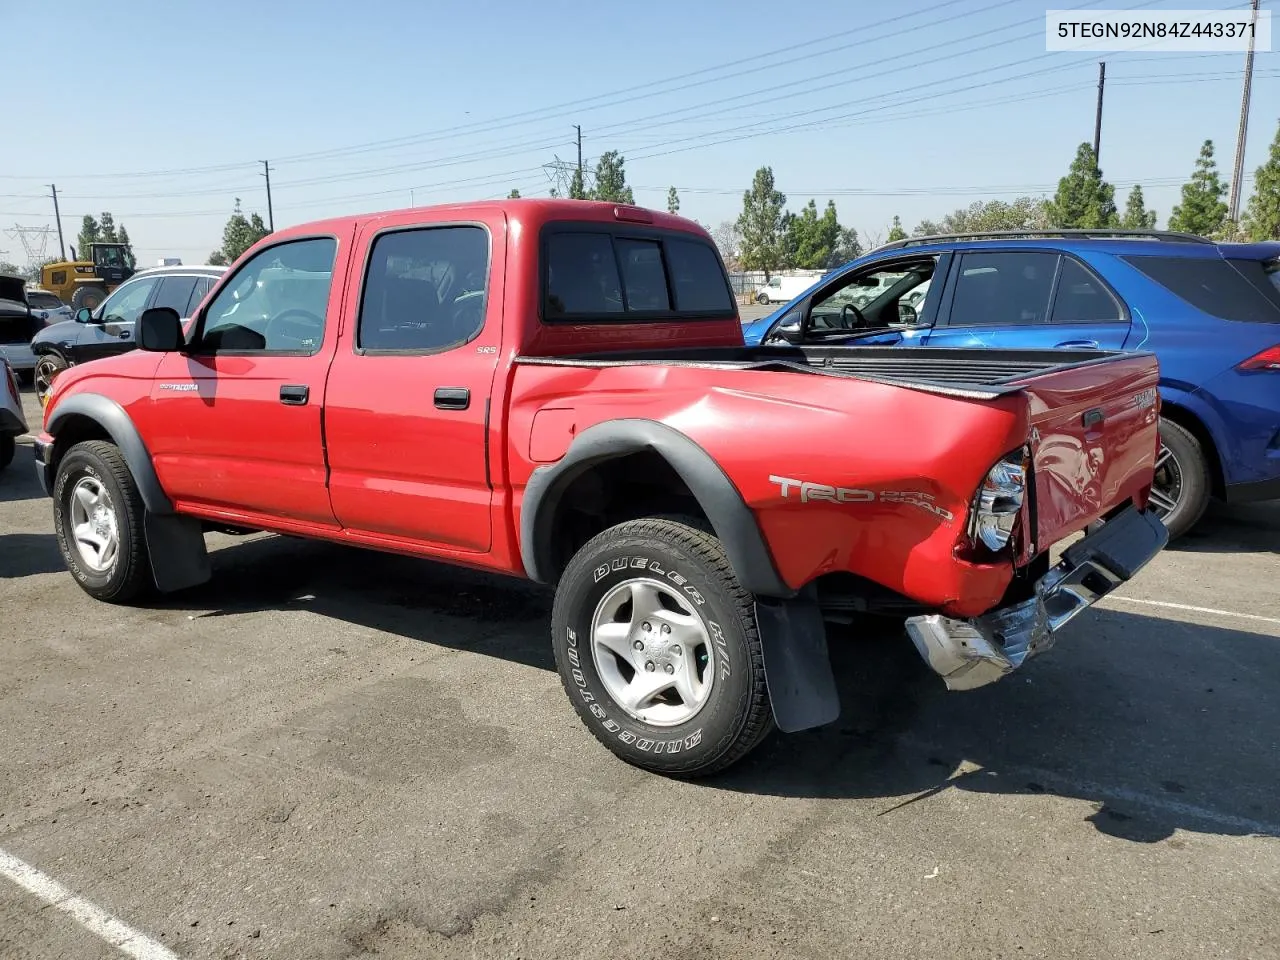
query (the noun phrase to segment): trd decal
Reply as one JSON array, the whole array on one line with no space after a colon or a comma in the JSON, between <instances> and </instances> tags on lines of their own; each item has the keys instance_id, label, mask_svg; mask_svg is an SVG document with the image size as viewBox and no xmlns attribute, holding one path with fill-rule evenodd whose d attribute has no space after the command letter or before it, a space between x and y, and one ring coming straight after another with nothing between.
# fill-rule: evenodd
<instances>
[{"instance_id":1,"label":"trd decal","mask_svg":"<svg viewBox=\"0 0 1280 960\"><path fill-rule=\"evenodd\" d=\"M797 498L802 504L816 501L834 503L869 503L874 502L907 504L918 507L946 521L955 519L952 513L937 505L933 496L922 491L904 490L883 490L878 492L869 490L834 486L770 475L769 482L780 486L783 499Z\"/></svg>"}]
</instances>

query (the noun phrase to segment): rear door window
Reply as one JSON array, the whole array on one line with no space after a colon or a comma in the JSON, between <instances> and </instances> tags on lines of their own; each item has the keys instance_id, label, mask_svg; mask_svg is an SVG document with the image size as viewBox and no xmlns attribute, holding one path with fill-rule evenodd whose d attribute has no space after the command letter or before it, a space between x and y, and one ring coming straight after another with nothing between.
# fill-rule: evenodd
<instances>
[{"instance_id":1,"label":"rear door window","mask_svg":"<svg viewBox=\"0 0 1280 960\"><path fill-rule=\"evenodd\" d=\"M1046 252L1017 252L983 253L962 254L949 323L953 326L1015 326L1047 323L1050 315L1050 297L1058 267L1059 254Z\"/></svg>"},{"instance_id":2,"label":"rear door window","mask_svg":"<svg viewBox=\"0 0 1280 960\"><path fill-rule=\"evenodd\" d=\"M1128 263L1187 303L1210 315L1229 320L1274 323L1280 322L1280 291L1275 284L1275 274L1267 275L1267 265L1260 261L1146 256L1130 256L1124 258Z\"/></svg>"}]
</instances>

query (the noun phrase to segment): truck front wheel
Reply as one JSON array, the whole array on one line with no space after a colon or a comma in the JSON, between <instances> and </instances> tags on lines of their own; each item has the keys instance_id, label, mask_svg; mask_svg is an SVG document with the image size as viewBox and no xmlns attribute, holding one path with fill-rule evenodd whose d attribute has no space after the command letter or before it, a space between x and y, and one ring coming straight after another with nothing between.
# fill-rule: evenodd
<instances>
[{"instance_id":1,"label":"truck front wheel","mask_svg":"<svg viewBox=\"0 0 1280 960\"><path fill-rule=\"evenodd\" d=\"M53 490L55 535L65 563L80 587L98 600L125 603L152 587L152 582L143 527L145 509L136 483L117 447L108 441L94 440L74 444L59 462Z\"/></svg>"},{"instance_id":2,"label":"truck front wheel","mask_svg":"<svg viewBox=\"0 0 1280 960\"><path fill-rule=\"evenodd\" d=\"M752 597L737 580L717 538L685 520L645 519L622 523L597 535L572 558L557 587L552 617L554 653L559 673L576 711L593 734L621 759L640 767L672 775L697 776L720 772L746 755L768 735L773 724Z\"/></svg>"}]
</instances>

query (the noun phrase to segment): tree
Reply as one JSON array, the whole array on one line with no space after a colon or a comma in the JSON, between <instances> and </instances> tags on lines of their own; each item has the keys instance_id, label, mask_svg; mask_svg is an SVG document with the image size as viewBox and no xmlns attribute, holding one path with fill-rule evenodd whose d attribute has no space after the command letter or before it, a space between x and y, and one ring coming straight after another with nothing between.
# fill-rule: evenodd
<instances>
[{"instance_id":1,"label":"tree","mask_svg":"<svg viewBox=\"0 0 1280 960\"><path fill-rule=\"evenodd\" d=\"M732 263L736 266L741 249L742 241L742 232L737 222L731 221L724 221L709 231L716 246L724 262L728 265Z\"/></svg>"},{"instance_id":2,"label":"tree","mask_svg":"<svg viewBox=\"0 0 1280 960\"><path fill-rule=\"evenodd\" d=\"M744 193L743 210L737 221L742 237L740 257L743 266L750 270L763 270L767 279L782 263L783 251L783 208L786 202L786 196L775 188L771 167L764 166L756 171L751 189Z\"/></svg>"},{"instance_id":3,"label":"tree","mask_svg":"<svg viewBox=\"0 0 1280 960\"><path fill-rule=\"evenodd\" d=\"M133 252L131 246L131 241L125 227L122 222L117 231L118 241L126 247L125 256L126 265L131 269L136 268L136 257Z\"/></svg>"},{"instance_id":4,"label":"tree","mask_svg":"<svg viewBox=\"0 0 1280 960\"><path fill-rule=\"evenodd\" d=\"M255 243L269 233L260 215L255 212L246 218L241 208L241 199L236 197L234 211L224 228L222 247L210 254L208 260L210 264L231 264Z\"/></svg>"},{"instance_id":5,"label":"tree","mask_svg":"<svg viewBox=\"0 0 1280 960\"><path fill-rule=\"evenodd\" d=\"M1223 199L1226 189L1220 178L1214 158L1214 148L1211 140L1206 140L1202 145L1191 178L1182 188L1182 202L1174 207L1170 215L1168 225L1170 230L1212 237L1223 229L1228 211Z\"/></svg>"},{"instance_id":6,"label":"tree","mask_svg":"<svg viewBox=\"0 0 1280 960\"><path fill-rule=\"evenodd\" d=\"M896 215L893 218L892 225L887 238L887 242L893 242L906 239L907 235L901 224L900 217Z\"/></svg>"},{"instance_id":7,"label":"tree","mask_svg":"<svg viewBox=\"0 0 1280 960\"><path fill-rule=\"evenodd\" d=\"M863 248L856 229L850 227L841 229L831 255L824 267L831 270L859 257L863 253Z\"/></svg>"},{"instance_id":8,"label":"tree","mask_svg":"<svg viewBox=\"0 0 1280 960\"><path fill-rule=\"evenodd\" d=\"M1046 209L1046 202L1041 198L1025 196L1009 202L999 200L977 201L964 208L960 208L944 216L940 222L923 220L913 229L913 235L917 236L1010 230L1043 230L1050 226Z\"/></svg>"},{"instance_id":9,"label":"tree","mask_svg":"<svg viewBox=\"0 0 1280 960\"><path fill-rule=\"evenodd\" d=\"M829 201L823 215L819 218L815 201L811 199L798 215L785 214L783 220L783 262L785 266L806 269L822 269L827 266L840 239L842 231L838 221L834 202Z\"/></svg>"},{"instance_id":10,"label":"tree","mask_svg":"<svg viewBox=\"0 0 1280 960\"><path fill-rule=\"evenodd\" d=\"M12 262L4 261L0 261L0 275L11 276L25 276L27 272Z\"/></svg>"},{"instance_id":11,"label":"tree","mask_svg":"<svg viewBox=\"0 0 1280 960\"><path fill-rule=\"evenodd\" d=\"M1102 229L1116 227L1119 223L1114 200L1114 187L1105 182L1091 144L1081 143L1067 175L1060 180L1055 196L1047 205L1048 218L1053 226L1064 228Z\"/></svg>"},{"instance_id":12,"label":"tree","mask_svg":"<svg viewBox=\"0 0 1280 960\"><path fill-rule=\"evenodd\" d=\"M590 194L590 199L629 204L634 204L634 196L632 190L626 183L624 165L625 159L616 151L607 151L601 155L597 163L595 178L595 185ZM573 195L575 183L571 183L571 198ZM575 178L579 179L575 170Z\"/></svg>"},{"instance_id":13,"label":"tree","mask_svg":"<svg viewBox=\"0 0 1280 960\"><path fill-rule=\"evenodd\" d=\"M1149 230L1155 227L1157 216L1156 211L1146 211L1143 192L1140 185L1134 184L1127 198L1124 214L1121 220L1121 227L1125 229L1138 230Z\"/></svg>"},{"instance_id":14,"label":"tree","mask_svg":"<svg viewBox=\"0 0 1280 960\"><path fill-rule=\"evenodd\" d=\"M516 189L512 189L508 195L508 199L517 199L521 198L520 190Z\"/></svg>"},{"instance_id":15,"label":"tree","mask_svg":"<svg viewBox=\"0 0 1280 960\"><path fill-rule=\"evenodd\" d=\"M211 252L207 259L208 264L218 266L224 266L229 264L225 256L220 249Z\"/></svg>"},{"instance_id":16,"label":"tree","mask_svg":"<svg viewBox=\"0 0 1280 960\"><path fill-rule=\"evenodd\" d=\"M90 256L90 244L101 241L101 230L97 221L91 215L85 214L82 220L82 225L76 241L75 256L79 259L84 260Z\"/></svg>"},{"instance_id":17,"label":"tree","mask_svg":"<svg viewBox=\"0 0 1280 960\"><path fill-rule=\"evenodd\" d=\"M584 179L580 170L575 169L570 180L569 191L568 195L570 199L588 199L588 192L586 189Z\"/></svg>"},{"instance_id":18,"label":"tree","mask_svg":"<svg viewBox=\"0 0 1280 960\"><path fill-rule=\"evenodd\" d=\"M1280 125L1271 144L1268 160L1256 170L1254 192L1248 203L1243 225L1249 239L1255 241L1280 240Z\"/></svg>"},{"instance_id":19,"label":"tree","mask_svg":"<svg viewBox=\"0 0 1280 960\"><path fill-rule=\"evenodd\" d=\"M678 214L680 207L680 200L676 188L672 185L669 189L667 199L667 209L670 214Z\"/></svg>"},{"instance_id":20,"label":"tree","mask_svg":"<svg viewBox=\"0 0 1280 960\"><path fill-rule=\"evenodd\" d=\"M114 243L118 243L119 239L116 230L112 214L108 211L104 211L101 215L99 222L100 228L100 238L101 242Z\"/></svg>"}]
</instances>

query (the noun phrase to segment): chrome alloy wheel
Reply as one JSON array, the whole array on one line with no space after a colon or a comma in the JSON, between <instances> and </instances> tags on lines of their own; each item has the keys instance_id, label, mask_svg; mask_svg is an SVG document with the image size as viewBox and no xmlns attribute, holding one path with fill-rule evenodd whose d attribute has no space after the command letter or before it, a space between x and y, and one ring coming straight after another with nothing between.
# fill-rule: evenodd
<instances>
[{"instance_id":1,"label":"chrome alloy wheel","mask_svg":"<svg viewBox=\"0 0 1280 960\"><path fill-rule=\"evenodd\" d=\"M38 401L42 407L46 406L53 382L59 371L54 361L49 356L42 356L35 366L34 373L34 385Z\"/></svg>"},{"instance_id":2,"label":"chrome alloy wheel","mask_svg":"<svg viewBox=\"0 0 1280 960\"><path fill-rule=\"evenodd\" d=\"M85 476L76 483L69 500L71 535L83 563L95 573L108 572L119 554L120 540L115 511L105 486L94 476Z\"/></svg>"},{"instance_id":3,"label":"chrome alloy wheel","mask_svg":"<svg viewBox=\"0 0 1280 960\"><path fill-rule=\"evenodd\" d=\"M652 579L632 579L616 585L599 601L592 620L592 654L595 668L610 697L632 717L654 726L674 726L688 721L700 711L707 701L715 679L715 655L704 620L675 589Z\"/></svg>"},{"instance_id":4,"label":"chrome alloy wheel","mask_svg":"<svg viewBox=\"0 0 1280 960\"><path fill-rule=\"evenodd\" d=\"M1154 477L1150 495L1150 507L1157 517L1164 519L1176 509L1181 499L1183 491L1183 474L1181 466L1170 447L1161 444L1156 461Z\"/></svg>"}]
</instances>

